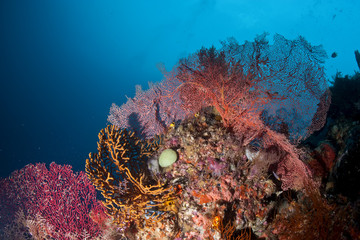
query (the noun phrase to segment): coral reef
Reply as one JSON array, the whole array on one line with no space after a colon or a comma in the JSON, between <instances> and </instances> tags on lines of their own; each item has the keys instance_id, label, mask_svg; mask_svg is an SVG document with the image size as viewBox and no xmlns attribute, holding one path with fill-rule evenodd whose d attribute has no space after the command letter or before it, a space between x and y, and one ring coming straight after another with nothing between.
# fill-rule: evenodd
<instances>
[{"instance_id":1,"label":"coral reef","mask_svg":"<svg viewBox=\"0 0 360 240\"><path fill-rule=\"evenodd\" d=\"M124 227L123 236L129 239L290 239L358 239L359 233L358 227L354 221L357 217L358 204L345 201L339 202L340 197L332 198L325 198L322 194L323 188L311 181L304 183L305 189L297 191L291 190L282 191L281 184L282 179L273 171L280 158L287 154L279 145L264 146L259 138L245 145L239 135L224 125L222 117L214 107L208 107L202 109L193 116L189 117L182 121L171 124L165 132L157 149L147 161L148 163L158 158L163 150L171 149L177 152L178 158L176 162L167 167L154 168L150 164L147 174L173 190L171 202L163 203L162 207L152 208L154 216L163 216L155 222L137 227L129 225ZM322 160L321 171L322 176L331 172L335 163L334 148L326 142L322 142L319 148L315 150L318 158ZM171 214L167 214L168 208L164 208L168 204L172 210ZM311 156L304 151L303 155Z\"/></svg>"},{"instance_id":2,"label":"coral reef","mask_svg":"<svg viewBox=\"0 0 360 240\"><path fill-rule=\"evenodd\" d=\"M257 37L254 42L246 42L240 46L234 39L222 42L222 48L203 48L186 58L180 60L172 72L163 72L166 78L161 83L151 86L148 91L137 90L136 96L120 108L113 104L108 121L119 127L132 128L135 123L144 134L137 134L149 140L157 134L162 134L163 142L147 162L149 167L147 176L172 189L171 214L166 214L163 201L161 208L152 208L154 215L164 217L155 223L129 230L133 232L129 239L225 239L258 238L276 239L277 235L285 240L292 237L281 233L298 219L298 224L292 228L296 231L303 227L303 232L310 230L308 223L312 216L311 207L325 208L319 212L329 219L334 209L328 199L305 189L308 184L315 189L324 190L337 165L337 146L330 141L316 142L315 146L296 145L324 126L331 99L322 64L326 54L321 47L312 46L302 38L290 41L279 35L274 36L274 43L270 46L264 34ZM158 166L156 160L164 149L171 149L177 152L178 158L176 162L163 168ZM345 224L337 220L333 222L316 222L312 224L326 229L325 224ZM338 228L336 236L342 237L351 232L349 228ZM292 205L297 205L299 212L293 215ZM335 236L323 233L320 237ZM287 200L289 195L295 198L291 201ZM348 210L340 207L339 213Z\"/></svg>"},{"instance_id":3,"label":"coral reef","mask_svg":"<svg viewBox=\"0 0 360 240\"><path fill-rule=\"evenodd\" d=\"M265 34L257 37L254 42L246 42L240 46L233 38L222 43L222 48L203 48L183 60L170 72L163 71L165 79L144 91L137 85L136 96L120 107L112 105L109 118L112 124L100 131L97 152L91 153L86 161L86 173L74 174L69 166L50 165L50 171L43 164L29 165L13 174L11 178L0 180L0 236L6 239L82 239L113 240L161 239L165 240L196 239L222 240L261 239L360 239L359 223L360 219L359 159L360 153L359 75L342 77L338 74L329 92L321 62L326 55L321 47L312 46L302 38L290 41L276 34L273 44L269 44ZM96 200L95 190L91 182L101 194L100 201Z\"/></svg>"},{"instance_id":4,"label":"coral reef","mask_svg":"<svg viewBox=\"0 0 360 240\"><path fill-rule=\"evenodd\" d=\"M176 183L183 191L178 195L179 213L180 224L183 230L183 236L195 235L201 238L208 238L216 232L212 227L214 217L217 216L228 221L224 214L234 215L234 219L230 222L224 222L224 224L232 224L238 229L252 228L255 233L263 231L266 226L266 215L272 206L265 203L264 198L269 197L276 189L275 184L267 178L267 170L256 173L250 171L253 163L246 158L245 150L235 136L227 131L222 124L220 116L215 114L213 108L207 108L206 111L201 111L197 117L188 119L183 122L176 128L172 129L165 135L164 144L166 148L170 147L176 149L179 155L179 160L173 164L172 168L164 172L165 180Z\"/></svg>"},{"instance_id":5,"label":"coral reef","mask_svg":"<svg viewBox=\"0 0 360 240\"><path fill-rule=\"evenodd\" d=\"M155 224L151 224L137 229L134 239L237 239L246 239L252 234L259 236L264 234L269 225L267 221L268 215L274 206L274 202L269 199L280 189L269 176L269 166L260 161L250 160L246 157L245 151L246 147L242 147L236 136L223 126L222 119L211 106L201 111L194 117L189 118L180 123L169 128L163 137L163 143L153 157L157 158L164 149L173 149L178 153L179 159L169 167L161 168L159 172L151 172L161 181L174 189L174 211L172 215L166 215ZM260 163L258 171L254 170L256 162ZM278 154L274 153L269 156L276 159ZM268 156L264 153L260 153L258 158ZM163 213L163 209L159 207L157 214Z\"/></svg>"},{"instance_id":6,"label":"coral reef","mask_svg":"<svg viewBox=\"0 0 360 240\"><path fill-rule=\"evenodd\" d=\"M112 106L110 112L109 121L116 126L134 128L130 120L141 129L149 130L145 137L150 138L156 134L162 133L171 120L175 121L183 120L185 116L191 116L204 107L213 106L221 117L225 126L233 129L244 146L257 139L261 139L261 145L266 149L272 147L279 149L281 157L275 165L274 171L282 180L283 191L290 188L301 189L304 181L312 178L312 174L307 165L300 160L300 152L293 145L318 130L324 125L331 100L323 68L321 64L326 55L321 46L312 46L302 37L293 41L287 40L280 35L274 35L274 44L270 45L266 38L266 33L257 37L254 42L247 42L242 45L238 44L235 39L222 42L222 46L219 50L214 47L201 49L188 57L180 60L172 72L166 73L165 78L161 83L154 85L147 91L138 90L134 99L130 99L122 107ZM137 115L136 121L131 116Z\"/></svg>"}]
</instances>

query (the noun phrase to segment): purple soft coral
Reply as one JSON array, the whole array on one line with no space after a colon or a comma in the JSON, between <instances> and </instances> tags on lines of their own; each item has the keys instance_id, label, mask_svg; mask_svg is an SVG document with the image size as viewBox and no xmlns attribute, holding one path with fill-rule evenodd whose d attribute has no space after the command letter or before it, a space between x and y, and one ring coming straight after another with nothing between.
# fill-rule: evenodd
<instances>
[{"instance_id":1,"label":"purple soft coral","mask_svg":"<svg viewBox=\"0 0 360 240\"><path fill-rule=\"evenodd\" d=\"M212 170L214 175L219 176L223 173L222 172L227 166L225 162L221 162L218 160L212 157L208 157L207 162L208 160L210 170Z\"/></svg>"}]
</instances>

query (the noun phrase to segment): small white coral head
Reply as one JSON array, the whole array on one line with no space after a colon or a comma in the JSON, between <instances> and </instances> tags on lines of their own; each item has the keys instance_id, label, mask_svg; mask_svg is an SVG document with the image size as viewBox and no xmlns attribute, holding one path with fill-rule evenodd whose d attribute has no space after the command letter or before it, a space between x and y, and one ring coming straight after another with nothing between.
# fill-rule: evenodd
<instances>
[{"instance_id":1,"label":"small white coral head","mask_svg":"<svg viewBox=\"0 0 360 240\"><path fill-rule=\"evenodd\" d=\"M166 149L160 154L159 161L159 165L164 168L167 167L171 166L177 159L177 152L172 149Z\"/></svg>"}]
</instances>

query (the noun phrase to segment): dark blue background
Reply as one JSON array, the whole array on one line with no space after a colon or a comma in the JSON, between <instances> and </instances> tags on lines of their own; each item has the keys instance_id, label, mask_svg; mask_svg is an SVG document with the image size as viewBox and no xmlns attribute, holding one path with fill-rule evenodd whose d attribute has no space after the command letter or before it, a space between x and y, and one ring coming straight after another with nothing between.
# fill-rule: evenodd
<instances>
[{"instance_id":1,"label":"dark blue background","mask_svg":"<svg viewBox=\"0 0 360 240\"><path fill-rule=\"evenodd\" d=\"M179 58L184 57L203 46L219 45L219 41L234 36L240 43L246 40L253 40L256 35L266 31L272 34L277 32L291 39L301 35L314 45L323 44L327 52L337 51L339 56L327 62L327 71L330 75L339 70L351 74L356 67L352 51L358 47L360 28L354 28L353 23L359 22L360 1L346 1L346 3L322 3L318 1L259 1L255 4L251 1L227 0L217 1L213 0L155 1L121 1L65 0L59 1L31 0L1 0L0 8L0 176L5 177L12 171L20 168L29 163L42 162L51 162L72 164L76 170L83 170L85 160L89 152L96 150L97 135L100 129L106 126L109 109L113 101L119 105L126 101L125 95L132 97L135 91L135 84L141 84L146 87L148 81L160 81L162 77L155 64L163 62L169 71Z\"/></svg>"}]
</instances>

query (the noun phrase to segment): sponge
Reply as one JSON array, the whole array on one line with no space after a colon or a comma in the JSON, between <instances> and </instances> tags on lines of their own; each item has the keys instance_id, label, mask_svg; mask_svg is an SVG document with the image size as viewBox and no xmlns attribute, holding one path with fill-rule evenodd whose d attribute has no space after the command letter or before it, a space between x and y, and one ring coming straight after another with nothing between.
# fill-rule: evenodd
<instances>
[{"instance_id":1,"label":"sponge","mask_svg":"<svg viewBox=\"0 0 360 240\"><path fill-rule=\"evenodd\" d=\"M171 166L177 159L177 152L172 149L166 149L160 154L159 161L159 165L164 168L167 167Z\"/></svg>"}]
</instances>

